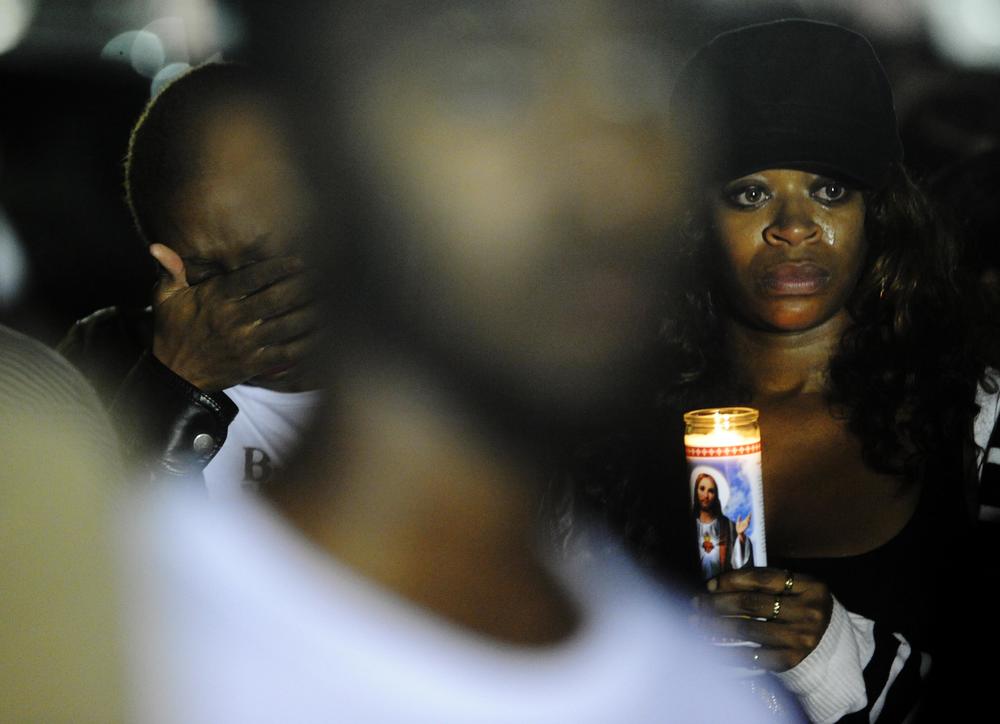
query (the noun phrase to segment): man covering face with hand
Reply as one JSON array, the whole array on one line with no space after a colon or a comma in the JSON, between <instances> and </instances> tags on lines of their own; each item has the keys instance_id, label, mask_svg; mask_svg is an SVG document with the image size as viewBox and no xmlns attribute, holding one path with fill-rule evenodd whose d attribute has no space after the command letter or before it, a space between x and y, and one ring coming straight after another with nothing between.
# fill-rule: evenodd
<instances>
[{"instance_id":1,"label":"man covering face with hand","mask_svg":"<svg viewBox=\"0 0 1000 724\"><path fill-rule=\"evenodd\" d=\"M182 75L151 101L132 132L126 166L127 199L137 226L160 270L150 309L103 309L76 323L59 349L94 381L106 403L111 405L129 457L165 474L189 476L203 472L211 493L224 494L265 483L291 446L316 402L307 359L316 324L311 291L294 247L309 218L305 185L293 166L280 122L246 68L227 64L207 64Z\"/></svg>"}]
</instances>

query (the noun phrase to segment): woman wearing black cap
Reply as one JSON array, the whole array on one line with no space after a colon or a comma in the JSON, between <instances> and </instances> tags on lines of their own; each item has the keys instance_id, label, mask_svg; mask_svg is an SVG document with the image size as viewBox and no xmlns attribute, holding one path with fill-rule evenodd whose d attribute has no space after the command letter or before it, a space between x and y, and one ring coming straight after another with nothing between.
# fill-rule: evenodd
<instances>
[{"instance_id":1,"label":"woman wearing black cap","mask_svg":"<svg viewBox=\"0 0 1000 724\"><path fill-rule=\"evenodd\" d=\"M949 652L935 632L945 580L960 576L969 515L965 492L976 489L976 451L971 428L985 390L996 390L971 345L948 244L936 237L922 198L905 174L890 87L872 47L862 36L837 26L798 19L747 27L721 35L699 51L682 72L673 100L679 126L690 129L688 142L713 155L702 213L694 214L674 268L673 308L664 327L665 365L672 370L656 417L669 426L687 409L748 403L761 410L768 567L727 572L711 580L697 599L701 620L724 634L761 645L732 649L742 664L775 672L815 721L834 721L854 712L866 720L900 721L916 707L932 650L937 667ZM603 498L621 501L625 527L654 555L671 556L654 542L671 538L670 525L652 505L638 505L621 486Z\"/></svg>"}]
</instances>

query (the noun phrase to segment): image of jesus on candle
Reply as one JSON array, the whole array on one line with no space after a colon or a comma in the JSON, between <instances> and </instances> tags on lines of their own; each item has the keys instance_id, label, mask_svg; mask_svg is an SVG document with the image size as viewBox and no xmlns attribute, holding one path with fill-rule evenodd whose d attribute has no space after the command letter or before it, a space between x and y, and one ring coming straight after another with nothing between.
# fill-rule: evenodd
<instances>
[{"instance_id":1,"label":"image of jesus on candle","mask_svg":"<svg viewBox=\"0 0 1000 724\"><path fill-rule=\"evenodd\" d=\"M723 510L730 493L728 482L722 472L704 465L692 471L693 487L693 516L696 522L702 571L704 579L714 578L724 572L754 565L752 540L747 534L751 518L750 512L744 517L736 516L735 522L724 514Z\"/></svg>"}]
</instances>

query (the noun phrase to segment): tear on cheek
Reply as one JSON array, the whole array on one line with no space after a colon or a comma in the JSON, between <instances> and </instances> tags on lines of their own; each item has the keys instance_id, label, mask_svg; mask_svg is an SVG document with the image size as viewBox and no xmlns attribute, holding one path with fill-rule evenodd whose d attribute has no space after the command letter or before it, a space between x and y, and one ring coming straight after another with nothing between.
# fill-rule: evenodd
<instances>
[{"instance_id":1,"label":"tear on cheek","mask_svg":"<svg viewBox=\"0 0 1000 724\"><path fill-rule=\"evenodd\" d=\"M827 223L821 223L819 225L822 231L824 242L829 246L835 246L837 242L835 228Z\"/></svg>"}]
</instances>

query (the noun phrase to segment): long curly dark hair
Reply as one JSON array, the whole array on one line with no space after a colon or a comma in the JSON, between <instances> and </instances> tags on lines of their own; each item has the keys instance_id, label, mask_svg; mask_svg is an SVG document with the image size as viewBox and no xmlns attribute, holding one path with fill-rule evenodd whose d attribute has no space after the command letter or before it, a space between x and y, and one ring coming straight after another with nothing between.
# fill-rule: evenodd
<instances>
[{"instance_id":1,"label":"long curly dark hair","mask_svg":"<svg viewBox=\"0 0 1000 724\"><path fill-rule=\"evenodd\" d=\"M919 479L928 456L944 446L969 440L969 423L977 411L973 400L977 382L990 385L984 374L988 361L976 338L976 315L968 300L973 285L959 265L959 251L951 236L938 226L923 195L900 164L892 165L888 182L880 189L865 193L868 254L861 277L847 305L852 321L829 365L828 399L833 414L848 421L849 429L862 440L865 464L880 472L900 475L910 483ZM675 278L662 331L661 354L668 373L656 402L669 411L714 404L752 403L752 392L726 354L723 323L725 314L719 295L710 224L688 223L679 246Z\"/></svg>"},{"instance_id":2,"label":"long curly dark hair","mask_svg":"<svg viewBox=\"0 0 1000 724\"><path fill-rule=\"evenodd\" d=\"M928 472L972 443L971 422L978 410L974 400L977 383L990 390L988 345L978 343L982 330L971 300L973 285L960 266L957 246L936 223L924 196L900 164L894 164L885 186L865 193L868 254L861 277L847 305L852 321L829 365L827 399L833 416L846 420L849 430L861 439L863 460L873 470L899 476L907 485L924 480ZM694 210L675 244L675 260L665 284L664 319L657 344L658 382L631 430L614 432L582 453L574 473L576 485L643 560L674 574L690 568L688 530L669 511L691 509L684 486L664 486L663 480L687 478L682 441L682 412L695 408L753 404L753 392L726 351L725 324L727 312L720 290L720 269L707 209Z\"/></svg>"}]
</instances>

